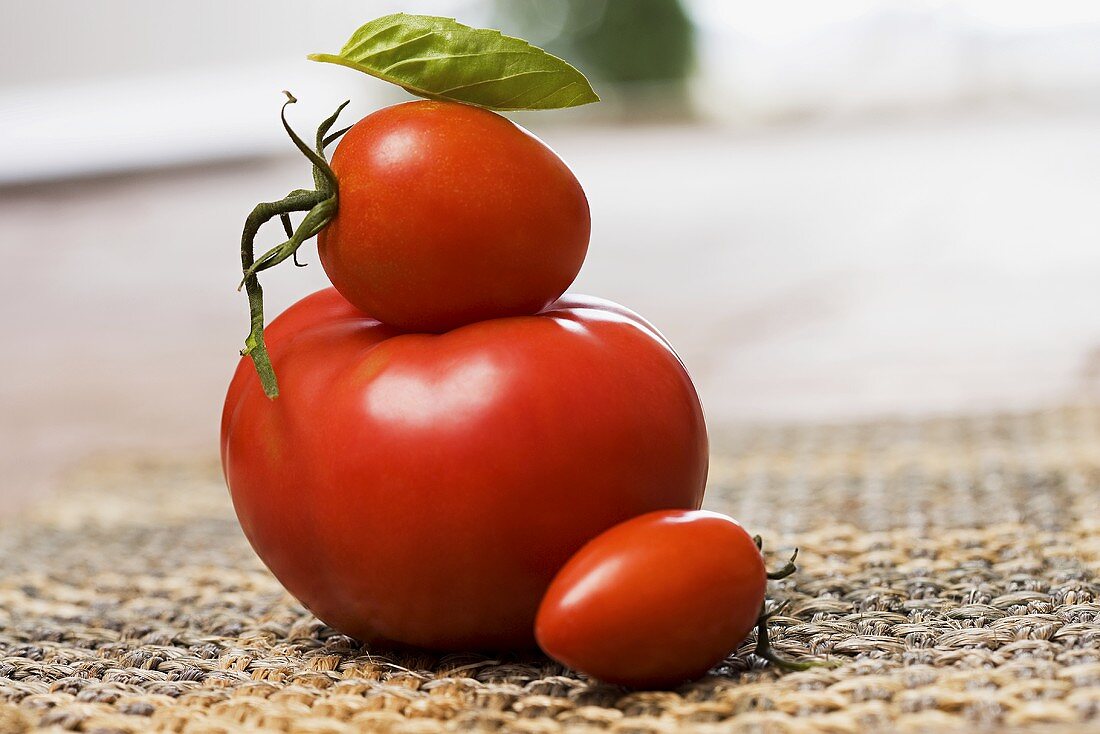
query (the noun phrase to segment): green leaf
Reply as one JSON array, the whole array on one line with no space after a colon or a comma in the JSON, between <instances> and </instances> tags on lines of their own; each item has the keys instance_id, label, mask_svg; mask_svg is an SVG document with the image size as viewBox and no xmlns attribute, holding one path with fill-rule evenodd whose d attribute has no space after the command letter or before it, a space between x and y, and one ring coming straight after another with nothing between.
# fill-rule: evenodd
<instances>
[{"instance_id":1,"label":"green leaf","mask_svg":"<svg viewBox=\"0 0 1100 734\"><path fill-rule=\"evenodd\" d=\"M504 35L496 30L472 28L449 18L398 13L373 20L356 31L338 55L312 54L309 59L343 65L398 85L421 97L456 101L495 110L528 110L572 107L600 100L582 73L566 62L520 39Z\"/></svg>"}]
</instances>

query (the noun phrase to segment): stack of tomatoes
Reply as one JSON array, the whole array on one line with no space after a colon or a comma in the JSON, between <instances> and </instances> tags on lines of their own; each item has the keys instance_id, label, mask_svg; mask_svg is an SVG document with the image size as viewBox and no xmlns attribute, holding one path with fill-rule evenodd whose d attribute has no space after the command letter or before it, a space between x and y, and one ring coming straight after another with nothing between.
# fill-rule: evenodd
<instances>
[{"instance_id":1,"label":"stack of tomatoes","mask_svg":"<svg viewBox=\"0 0 1100 734\"><path fill-rule=\"evenodd\" d=\"M356 639L444 650L524 649L533 646L536 614L552 579L580 547L614 525L657 510L696 510L702 501L709 449L702 411L690 378L672 348L650 324L626 308L598 298L562 294L580 270L589 243L590 213L585 193L566 164L536 137L494 112L457 103L418 100L384 109L361 120L342 138L331 163L339 183L338 215L319 235L319 255L334 287L308 296L284 312L266 330L267 346L282 389L279 399L268 400L248 359L242 359L230 386L222 420L222 462L241 526L257 552L287 589L322 620ZM577 604L592 576L580 570L572 602L566 587L540 619L540 639L551 653L556 639L587 645L562 609ZM757 552L739 581L763 592L763 567ZM733 622L739 641L750 630L759 606ZM676 518L653 521L671 528Z\"/></svg>"}]
</instances>

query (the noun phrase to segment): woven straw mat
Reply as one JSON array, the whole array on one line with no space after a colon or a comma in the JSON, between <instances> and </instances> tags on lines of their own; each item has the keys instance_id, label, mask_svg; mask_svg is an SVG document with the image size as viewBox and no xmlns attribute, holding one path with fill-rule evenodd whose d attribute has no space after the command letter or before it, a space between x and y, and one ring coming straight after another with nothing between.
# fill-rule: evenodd
<instances>
[{"instance_id":1,"label":"woven straw mat","mask_svg":"<svg viewBox=\"0 0 1100 734\"><path fill-rule=\"evenodd\" d=\"M781 675L751 654L752 638L706 678L673 691L640 692L594 683L542 657L439 656L368 649L322 625L284 593L251 553L236 524L216 465L208 461L99 461L77 472L62 491L0 527L0 733L29 730L223 732L482 731L751 732L951 731L1100 731L1100 407L1076 407L1023 415L838 426L774 427L717 432L707 506L733 514L765 537L774 566L793 545L801 548L799 573L771 587L772 598L792 603L772 624L775 645L788 657L823 656L840 665Z\"/></svg>"}]
</instances>

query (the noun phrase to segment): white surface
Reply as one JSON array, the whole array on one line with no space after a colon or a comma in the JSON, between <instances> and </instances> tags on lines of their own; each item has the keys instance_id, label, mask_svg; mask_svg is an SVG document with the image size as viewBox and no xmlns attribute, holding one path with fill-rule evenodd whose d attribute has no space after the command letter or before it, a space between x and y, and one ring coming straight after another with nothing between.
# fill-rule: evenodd
<instances>
[{"instance_id":1,"label":"white surface","mask_svg":"<svg viewBox=\"0 0 1100 734\"><path fill-rule=\"evenodd\" d=\"M285 150L285 139L276 119L284 88L294 92L301 101L291 114L306 135L343 100L351 97L356 120L383 100L399 98L400 90L347 69L306 61L308 52L336 52L358 26L376 16L411 8L400 0L300 2L269 0L191 0L185 3L104 0L88 3L65 0L38 0L28 3L6 3L0 34L0 184L234 158ZM464 15L476 23L485 20L483 4L466 0L429 0L419 3L423 12Z\"/></svg>"},{"instance_id":2,"label":"white surface","mask_svg":"<svg viewBox=\"0 0 1100 734\"><path fill-rule=\"evenodd\" d=\"M291 89L302 101L292 113L304 133L345 97L355 101L350 113L362 112L401 93L351 70L305 61L308 52L337 50L358 24L395 10L450 15L475 25L492 22L492 4L484 0L378 0L372 3L338 0L306 4L284 0L192 0L187 3L151 3L138 0L99 0L93 4L65 0L40 0L8 4L0 37L0 184L243 157L282 150L284 141L276 120L281 88ZM918 114L1004 103L1050 109L1100 107L1100 4L1076 0L1037 3L1002 0L793 0L779 4L740 0L685 0L699 25L698 77L694 86L696 107L712 119L761 126L798 119L857 119ZM570 119L559 112L547 119Z\"/></svg>"},{"instance_id":3,"label":"white surface","mask_svg":"<svg viewBox=\"0 0 1100 734\"><path fill-rule=\"evenodd\" d=\"M305 140L311 140L318 122L328 117L342 100L354 99L345 114L350 122L360 118L386 98L383 91L329 65L312 64L303 60L299 63L150 76L5 89L5 102L0 114L0 185L184 164L192 164L284 152L290 144L279 122L278 111L285 99L282 88L294 92L300 101L286 112L293 127Z\"/></svg>"}]
</instances>

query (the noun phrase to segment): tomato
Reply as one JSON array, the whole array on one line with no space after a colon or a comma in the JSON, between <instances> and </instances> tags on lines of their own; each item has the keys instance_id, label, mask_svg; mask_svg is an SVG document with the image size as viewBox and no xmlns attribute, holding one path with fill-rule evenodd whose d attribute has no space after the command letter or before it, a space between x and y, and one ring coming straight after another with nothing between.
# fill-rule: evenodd
<instances>
[{"instance_id":1,"label":"tomato","mask_svg":"<svg viewBox=\"0 0 1100 734\"><path fill-rule=\"evenodd\" d=\"M321 262L333 285L347 300L383 322L410 331L438 332L479 320L536 313L558 298L575 278L585 257L590 233L590 212L582 187L565 163L539 139L497 113L463 104L435 101L416 101L385 108L366 117L345 133L330 162L338 181L338 214L317 238Z\"/></svg>"},{"instance_id":2,"label":"tomato","mask_svg":"<svg viewBox=\"0 0 1100 734\"><path fill-rule=\"evenodd\" d=\"M568 666L608 682L640 688L664 688L701 676L735 649L755 627L765 598L767 575L762 556L750 535L734 519L708 511L658 511L630 519L591 540L555 575L538 612L536 628L537 641L547 654Z\"/></svg>"},{"instance_id":3,"label":"tomato","mask_svg":"<svg viewBox=\"0 0 1100 734\"><path fill-rule=\"evenodd\" d=\"M330 288L294 304L266 329L269 349L283 392L274 402L265 396L250 361L241 361L229 389L222 418L222 461L235 509L247 538L280 582L321 620L358 639L449 650L533 648L534 617L541 598L556 571L590 538L628 518L658 509L699 507L706 479L708 450L703 414L689 376L671 348L652 326L625 308L592 297L566 296L538 315L481 321L440 335L402 333L365 315Z\"/></svg>"}]
</instances>

